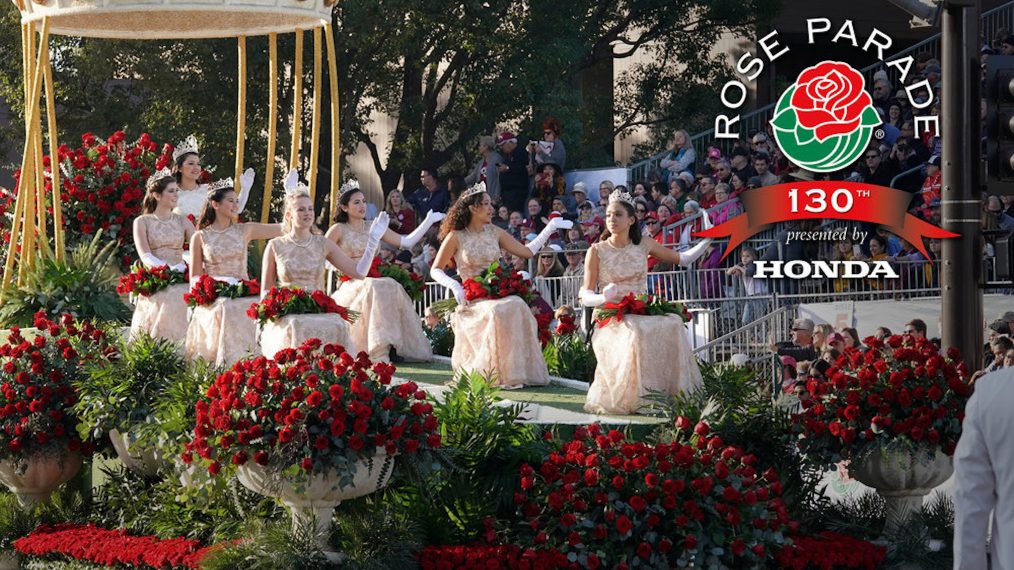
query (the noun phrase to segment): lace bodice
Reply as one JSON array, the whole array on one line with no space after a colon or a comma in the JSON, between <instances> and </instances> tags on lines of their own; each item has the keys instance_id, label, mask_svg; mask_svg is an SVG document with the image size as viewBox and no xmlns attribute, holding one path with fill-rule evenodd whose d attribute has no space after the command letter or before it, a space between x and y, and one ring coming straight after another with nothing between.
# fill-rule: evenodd
<instances>
[{"instance_id":1,"label":"lace bodice","mask_svg":"<svg viewBox=\"0 0 1014 570\"><path fill-rule=\"evenodd\" d=\"M208 184L200 184L196 189L190 190L179 189L177 205L173 212L184 217L191 215L198 219L207 197Z\"/></svg>"},{"instance_id":2,"label":"lace bodice","mask_svg":"<svg viewBox=\"0 0 1014 570\"><path fill-rule=\"evenodd\" d=\"M621 296L629 293L642 294L647 293L648 247L646 239L642 239L641 243L636 245L632 243L623 248L617 248L606 242L599 242L591 246L596 252L599 262L598 286L599 290L609 283L615 283Z\"/></svg>"},{"instance_id":3,"label":"lace bodice","mask_svg":"<svg viewBox=\"0 0 1014 570\"><path fill-rule=\"evenodd\" d=\"M219 232L208 227L200 231L203 245L202 250L204 269L204 273L216 277L229 277L247 279L247 245L242 224L232 224L226 230Z\"/></svg>"},{"instance_id":4,"label":"lace bodice","mask_svg":"<svg viewBox=\"0 0 1014 570\"><path fill-rule=\"evenodd\" d=\"M346 223L342 223L340 240L338 241L338 245L352 260L357 261L362 257L369 240L369 236L368 225L366 230L362 231L354 228L351 224Z\"/></svg>"},{"instance_id":5,"label":"lace bodice","mask_svg":"<svg viewBox=\"0 0 1014 570\"><path fill-rule=\"evenodd\" d=\"M491 224L487 224L480 233L474 233L467 230L454 231L459 243L458 251L455 257L457 262L457 272L462 279L473 278L489 267L492 263L499 260L501 253L495 226Z\"/></svg>"},{"instance_id":6,"label":"lace bodice","mask_svg":"<svg viewBox=\"0 0 1014 570\"><path fill-rule=\"evenodd\" d=\"M302 242L297 241L287 235L270 240L270 244L274 253L277 277L277 285L281 287L298 287L309 290L323 290L325 282L325 237L321 235L311 235L308 241Z\"/></svg>"},{"instance_id":7,"label":"lace bodice","mask_svg":"<svg viewBox=\"0 0 1014 570\"><path fill-rule=\"evenodd\" d=\"M183 260L183 246L186 239L186 231L183 217L173 213L170 219L163 221L153 214L146 214L139 217L152 255L171 265L180 264Z\"/></svg>"}]
</instances>

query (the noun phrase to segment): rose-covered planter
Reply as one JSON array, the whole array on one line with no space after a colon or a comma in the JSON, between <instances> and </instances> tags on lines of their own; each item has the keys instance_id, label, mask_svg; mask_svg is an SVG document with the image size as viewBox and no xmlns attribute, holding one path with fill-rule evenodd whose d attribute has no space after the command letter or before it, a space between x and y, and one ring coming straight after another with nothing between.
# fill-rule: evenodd
<instances>
[{"instance_id":1,"label":"rose-covered planter","mask_svg":"<svg viewBox=\"0 0 1014 570\"><path fill-rule=\"evenodd\" d=\"M74 452L68 452L61 455L37 454L29 458L22 464L8 460L0 460L0 481L16 495L20 504L26 508L49 501L52 493L57 487L73 478L80 470L82 461L81 454Z\"/></svg>"},{"instance_id":2,"label":"rose-covered planter","mask_svg":"<svg viewBox=\"0 0 1014 570\"><path fill-rule=\"evenodd\" d=\"M913 513L921 508L925 495L947 480L953 473L952 458L938 450L929 460L923 452L912 452L878 449L860 461L852 461L849 467L849 474L862 483L876 490L886 501L887 531L895 529Z\"/></svg>"},{"instance_id":3,"label":"rose-covered planter","mask_svg":"<svg viewBox=\"0 0 1014 570\"><path fill-rule=\"evenodd\" d=\"M153 476L162 468L169 464L164 456L156 449L141 449L135 448L136 439L130 432L122 433L114 429L109 432L110 440L120 460L128 469L147 476Z\"/></svg>"},{"instance_id":4,"label":"rose-covered planter","mask_svg":"<svg viewBox=\"0 0 1014 570\"><path fill-rule=\"evenodd\" d=\"M318 545L331 562L341 562L342 556L331 548L328 542L334 509L343 501L371 494L387 484L394 467L394 457L380 451L374 457L361 460L355 464L355 473L350 484L341 486L334 470L324 474L313 474L304 482L294 481L279 471L250 462L237 468L237 479L247 488L257 493L279 499L291 512L294 531L301 527L311 527Z\"/></svg>"}]
</instances>

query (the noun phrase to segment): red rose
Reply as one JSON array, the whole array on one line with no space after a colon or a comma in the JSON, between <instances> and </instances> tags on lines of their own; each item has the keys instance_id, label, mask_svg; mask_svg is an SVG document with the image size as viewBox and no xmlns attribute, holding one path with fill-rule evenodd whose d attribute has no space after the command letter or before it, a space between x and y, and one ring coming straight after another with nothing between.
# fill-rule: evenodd
<instances>
[{"instance_id":1,"label":"red rose","mask_svg":"<svg viewBox=\"0 0 1014 570\"><path fill-rule=\"evenodd\" d=\"M629 532L630 532L632 528L632 524L629 518L626 515L622 515L616 518L615 524L618 534L624 535Z\"/></svg>"},{"instance_id":2,"label":"red rose","mask_svg":"<svg viewBox=\"0 0 1014 570\"><path fill-rule=\"evenodd\" d=\"M799 75L790 103L796 114L800 125L813 131L818 141L822 142L832 136L848 134L859 128L863 111L872 105L872 99L864 89L864 78L860 73L847 64L836 62L823 62L818 65L805 70Z\"/></svg>"}]
</instances>

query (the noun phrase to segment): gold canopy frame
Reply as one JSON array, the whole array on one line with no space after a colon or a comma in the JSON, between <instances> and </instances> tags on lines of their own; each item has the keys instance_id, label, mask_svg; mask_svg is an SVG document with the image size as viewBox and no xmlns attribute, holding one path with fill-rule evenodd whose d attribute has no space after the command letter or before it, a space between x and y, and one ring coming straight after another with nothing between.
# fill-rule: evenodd
<instances>
[{"instance_id":1,"label":"gold canopy frame","mask_svg":"<svg viewBox=\"0 0 1014 570\"><path fill-rule=\"evenodd\" d=\"M334 196L340 180L340 147L337 61L330 14L336 0L13 0L21 14L25 107L25 145L13 216L10 245L3 268L0 293L25 280L28 269L34 261L51 256L63 261L65 252L60 194L60 168L54 163L51 168L53 213L52 248L47 226L46 183L43 165L41 98L45 87L47 126L50 158L56 160L58 148L52 71L49 56L50 34L122 39L186 39L237 37L238 49L237 125L235 179L241 176L244 156L246 117L246 37L267 34L269 38L269 106L268 145L261 222L267 221L271 199L277 132L278 70L277 34L284 33L296 34L295 71L293 122L290 167L298 166L300 141L303 30L313 30L313 84L310 162L307 176L313 193L316 180L319 151L322 58L326 47L329 77L332 139L330 208L335 209Z\"/></svg>"}]
</instances>

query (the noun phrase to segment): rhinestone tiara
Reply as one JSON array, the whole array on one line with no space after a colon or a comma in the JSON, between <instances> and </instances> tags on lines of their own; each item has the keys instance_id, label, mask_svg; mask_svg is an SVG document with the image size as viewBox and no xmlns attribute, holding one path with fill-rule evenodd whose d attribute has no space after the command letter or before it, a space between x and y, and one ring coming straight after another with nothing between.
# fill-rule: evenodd
<instances>
[{"instance_id":1,"label":"rhinestone tiara","mask_svg":"<svg viewBox=\"0 0 1014 570\"><path fill-rule=\"evenodd\" d=\"M360 186L358 180L352 179L341 186L339 192L339 197L351 192L360 190Z\"/></svg>"},{"instance_id":2,"label":"rhinestone tiara","mask_svg":"<svg viewBox=\"0 0 1014 570\"><path fill-rule=\"evenodd\" d=\"M209 195L221 188L235 188L233 179L230 177L224 179L220 179L213 182L208 186L208 193Z\"/></svg>"},{"instance_id":3,"label":"rhinestone tiara","mask_svg":"<svg viewBox=\"0 0 1014 570\"><path fill-rule=\"evenodd\" d=\"M616 202L621 201L626 203L634 207L635 205L634 200L631 194L627 192L616 192L614 191L609 197L608 201L610 204Z\"/></svg>"},{"instance_id":4,"label":"rhinestone tiara","mask_svg":"<svg viewBox=\"0 0 1014 570\"><path fill-rule=\"evenodd\" d=\"M485 193L487 190L485 182L481 181L476 184L472 186L461 194L460 199L464 199L476 194Z\"/></svg>"},{"instance_id":5,"label":"rhinestone tiara","mask_svg":"<svg viewBox=\"0 0 1014 570\"><path fill-rule=\"evenodd\" d=\"M157 182L163 178L172 176L171 170L167 167L163 167L157 171L148 178L146 182L146 189L150 191L157 183Z\"/></svg>"},{"instance_id":6,"label":"rhinestone tiara","mask_svg":"<svg viewBox=\"0 0 1014 570\"><path fill-rule=\"evenodd\" d=\"M177 145L173 152L173 161L175 162L179 157L189 153L199 154L199 147L195 136L191 134Z\"/></svg>"}]
</instances>

